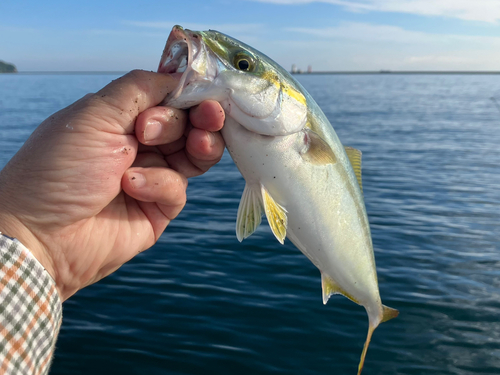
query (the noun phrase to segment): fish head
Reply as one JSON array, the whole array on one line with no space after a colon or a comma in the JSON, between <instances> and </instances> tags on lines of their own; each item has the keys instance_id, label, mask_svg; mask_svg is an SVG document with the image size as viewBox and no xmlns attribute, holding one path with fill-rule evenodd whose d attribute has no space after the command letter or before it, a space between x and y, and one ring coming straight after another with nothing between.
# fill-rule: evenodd
<instances>
[{"instance_id":1,"label":"fish head","mask_svg":"<svg viewBox=\"0 0 500 375\"><path fill-rule=\"evenodd\" d=\"M207 99L217 100L225 110L227 116L231 117L248 130L263 135L287 135L301 131L307 124L307 101L304 89L282 67L260 52L242 42L217 31L191 31L175 25L168 39L160 62L158 72L180 75L179 85L165 99L164 104L180 108L192 107Z\"/></svg>"}]
</instances>

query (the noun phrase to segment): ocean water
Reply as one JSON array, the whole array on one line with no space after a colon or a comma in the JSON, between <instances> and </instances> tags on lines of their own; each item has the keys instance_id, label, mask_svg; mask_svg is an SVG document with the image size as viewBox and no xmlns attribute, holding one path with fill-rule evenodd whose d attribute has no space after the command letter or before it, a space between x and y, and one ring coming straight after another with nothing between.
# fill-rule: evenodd
<instances>
[{"instance_id":1,"label":"ocean water","mask_svg":"<svg viewBox=\"0 0 500 375\"><path fill-rule=\"evenodd\" d=\"M380 326L375 333L367 357L364 374L500 374L500 109L493 98L500 100L500 75L341 75L323 76L303 75L298 77L327 115L343 143L363 150L363 180L365 200L372 231L382 302L400 310L400 317ZM240 244L234 234L236 213L244 182L227 153L219 164L203 176L190 180L187 206L154 247L140 255L109 277L77 293L64 304L64 317L51 374L172 374L179 375L224 374L355 374L367 329L366 311L342 296L333 296L325 307L322 303L319 271L288 241L282 246L275 240L265 221L254 235ZM0 168L10 159L40 122L54 112L111 81L117 75L0 75Z\"/></svg>"}]
</instances>

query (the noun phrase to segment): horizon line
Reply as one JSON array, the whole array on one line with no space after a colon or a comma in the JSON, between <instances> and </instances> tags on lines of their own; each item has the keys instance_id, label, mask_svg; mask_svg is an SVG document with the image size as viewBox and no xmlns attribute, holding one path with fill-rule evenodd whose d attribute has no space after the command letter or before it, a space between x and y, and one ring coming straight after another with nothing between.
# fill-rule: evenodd
<instances>
[{"instance_id":1,"label":"horizon line","mask_svg":"<svg viewBox=\"0 0 500 375\"><path fill-rule=\"evenodd\" d=\"M329 71L293 72L289 71L290 74L295 75L338 75L347 74L345 75L354 74L403 74L496 74L500 74L500 70L496 71L490 70L486 71L476 70L368 70L350 71L337 70L333 71ZM37 74L41 75L46 74L124 74L129 71L118 71L94 70L86 71L72 70L70 71L20 71L13 73L0 73L1 74L9 74L13 75L18 74Z\"/></svg>"}]
</instances>

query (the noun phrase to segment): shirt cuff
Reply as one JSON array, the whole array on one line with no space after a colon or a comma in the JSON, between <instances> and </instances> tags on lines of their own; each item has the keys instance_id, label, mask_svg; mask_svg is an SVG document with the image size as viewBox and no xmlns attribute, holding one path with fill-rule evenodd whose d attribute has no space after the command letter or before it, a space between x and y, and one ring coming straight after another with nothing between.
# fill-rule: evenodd
<instances>
[{"instance_id":1,"label":"shirt cuff","mask_svg":"<svg viewBox=\"0 0 500 375\"><path fill-rule=\"evenodd\" d=\"M47 374L49 369L55 344L62 320L62 304L54 281L50 275L32 254L16 239L12 239L0 233L0 373L11 374Z\"/></svg>"}]
</instances>

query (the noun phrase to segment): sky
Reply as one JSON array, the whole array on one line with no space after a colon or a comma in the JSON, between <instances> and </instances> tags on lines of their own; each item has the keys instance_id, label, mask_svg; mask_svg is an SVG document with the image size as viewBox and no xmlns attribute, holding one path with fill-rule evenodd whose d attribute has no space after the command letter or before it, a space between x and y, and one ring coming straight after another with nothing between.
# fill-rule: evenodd
<instances>
[{"instance_id":1,"label":"sky","mask_svg":"<svg viewBox=\"0 0 500 375\"><path fill-rule=\"evenodd\" d=\"M442 70L500 70L500 0L224 0L184 1L90 0L83 1L37 0L0 0L0 60L14 63L20 71L126 71L137 68L155 70L171 28L177 24L195 30L215 29L243 41L261 51L289 70L293 64L305 70L309 64L315 71Z\"/></svg>"}]
</instances>

